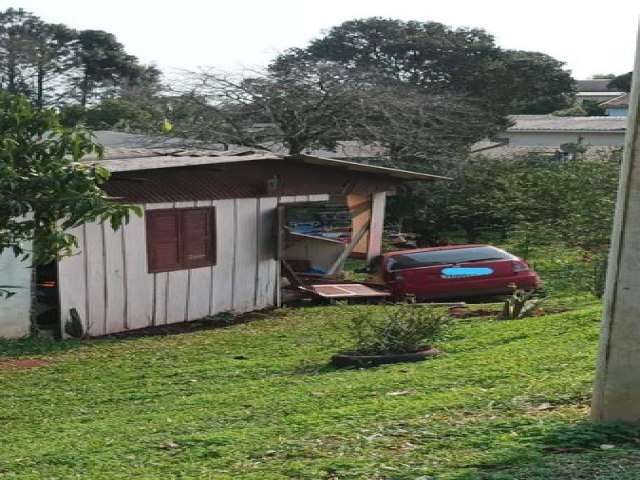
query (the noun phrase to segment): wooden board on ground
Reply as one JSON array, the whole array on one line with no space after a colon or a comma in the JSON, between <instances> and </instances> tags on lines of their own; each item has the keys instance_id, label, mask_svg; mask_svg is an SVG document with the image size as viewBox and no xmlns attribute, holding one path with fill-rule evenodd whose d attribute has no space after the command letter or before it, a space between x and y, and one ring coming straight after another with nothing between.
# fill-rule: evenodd
<instances>
[{"instance_id":1,"label":"wooden board on ground","mask_svg":"<svg viewBox=\"0 0 640 480\"><path fill-rule=\"evenodd\" d=\"M361 284L355 283L351 283L347 284L321 284L298 287L302 290L304 290L320 297L333 299L344 298L375 297L387 297L392 295L388 292L374 289L374 288Z\"/></svg>"}]
</instances>

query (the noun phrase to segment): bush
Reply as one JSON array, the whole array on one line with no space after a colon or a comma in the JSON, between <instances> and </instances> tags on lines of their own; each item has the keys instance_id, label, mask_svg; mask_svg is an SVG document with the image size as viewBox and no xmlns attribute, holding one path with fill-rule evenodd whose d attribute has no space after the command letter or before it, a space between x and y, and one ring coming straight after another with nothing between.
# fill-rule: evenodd
<instances>
[{"instance_id":1,"label":"bush","mask_svg":"<svg viewBox=\"0 0 640 480\"><path fill-rule=\"evenodd\" d=\"M388 307L378 314L362 313L352 318L350 326L350 332L353 338L355 354L398 354L415 352L432 346L435 341L440 338L450 318L426 306L403 304Z\"/></svg>"}]
</instances>

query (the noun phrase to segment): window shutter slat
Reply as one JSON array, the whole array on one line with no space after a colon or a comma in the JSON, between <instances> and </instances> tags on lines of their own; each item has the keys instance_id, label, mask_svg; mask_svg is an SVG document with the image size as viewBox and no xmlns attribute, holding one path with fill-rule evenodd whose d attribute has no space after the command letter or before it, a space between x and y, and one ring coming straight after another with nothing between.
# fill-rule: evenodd
<instances>
[{"instance_id":1,"label":"window shutter slat","mask_svg":"<svg viewBox=\"0 0 640 480\"><path fill-rule=\"evenodd\" d=\"M182 244L184 263L187 268L210 265L214 262L213 249L212 232L213 224L212 220L213 212L211 209L194 209L183 211L181 220Z\"/></svg>"},{"instance_id":2,"label":"window shutter slat","mask_svg":"<svg viewBox=\"0 0 640 480\"><path fill-rule=\"evenodd\" d=\"M178 216L175 211L152 211L147 213L147 234L149 269L153 271L174 269L180 266L181 261L180 257L179 242L179 229Z\"/></svg>"}]
</instances>

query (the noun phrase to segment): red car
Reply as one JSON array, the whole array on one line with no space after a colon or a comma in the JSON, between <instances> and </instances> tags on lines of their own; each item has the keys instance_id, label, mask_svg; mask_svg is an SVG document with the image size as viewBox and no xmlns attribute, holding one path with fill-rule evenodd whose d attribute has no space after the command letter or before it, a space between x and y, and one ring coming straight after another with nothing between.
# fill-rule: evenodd
<instances>
[{"instance_id":1,"label":"red car","mask_svg":"<svg viewBox=\"0 0 640 480\"><path fill-rule=\"evenodd\" d=\"M534 290L540 287L540 280L537 274L520 258L501 249L488 245L456 245L389 252L376 258L367 270L370 275L368 282L385 284L396 298L401 298L408 295L415 296L418 301L426 301L440 299L460 299L484 296L509 295L517 288Z\"/></svg>"}]
</instances>

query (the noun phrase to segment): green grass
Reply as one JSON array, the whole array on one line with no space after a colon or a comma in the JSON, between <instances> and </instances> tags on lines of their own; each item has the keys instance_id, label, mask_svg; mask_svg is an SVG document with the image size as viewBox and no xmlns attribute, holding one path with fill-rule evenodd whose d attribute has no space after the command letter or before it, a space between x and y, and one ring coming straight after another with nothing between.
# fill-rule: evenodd
<instances>
[{"instance_id":1,"label":"green grass","mask_svg":"<svg viewBox=\"0 0 640 480\"><path fill-rule=\"evenodd\" d=\"M363 309L385 308L378 306L334 306L281 311L275 318L228 328L161 337L56 343L41 340L0 343L4 358L43 357L56 361L49 366L19 371L0 370L0 479L288 479L416 479L427 475L440 479L640 479L640 454L636 448L637 430L618 427L594 427L587 422L600 312L593 304L574 311L516 321L500 321L489 318L459 320L441 346L447 354L433 360L361 370L335 370L326 363L332 353L349 346L345 327L349 316ZM565 447L581 449L573 453L552 453ZM601 444L614 444L613 449L601 450Z\"/></svg>"}]
</instances>

